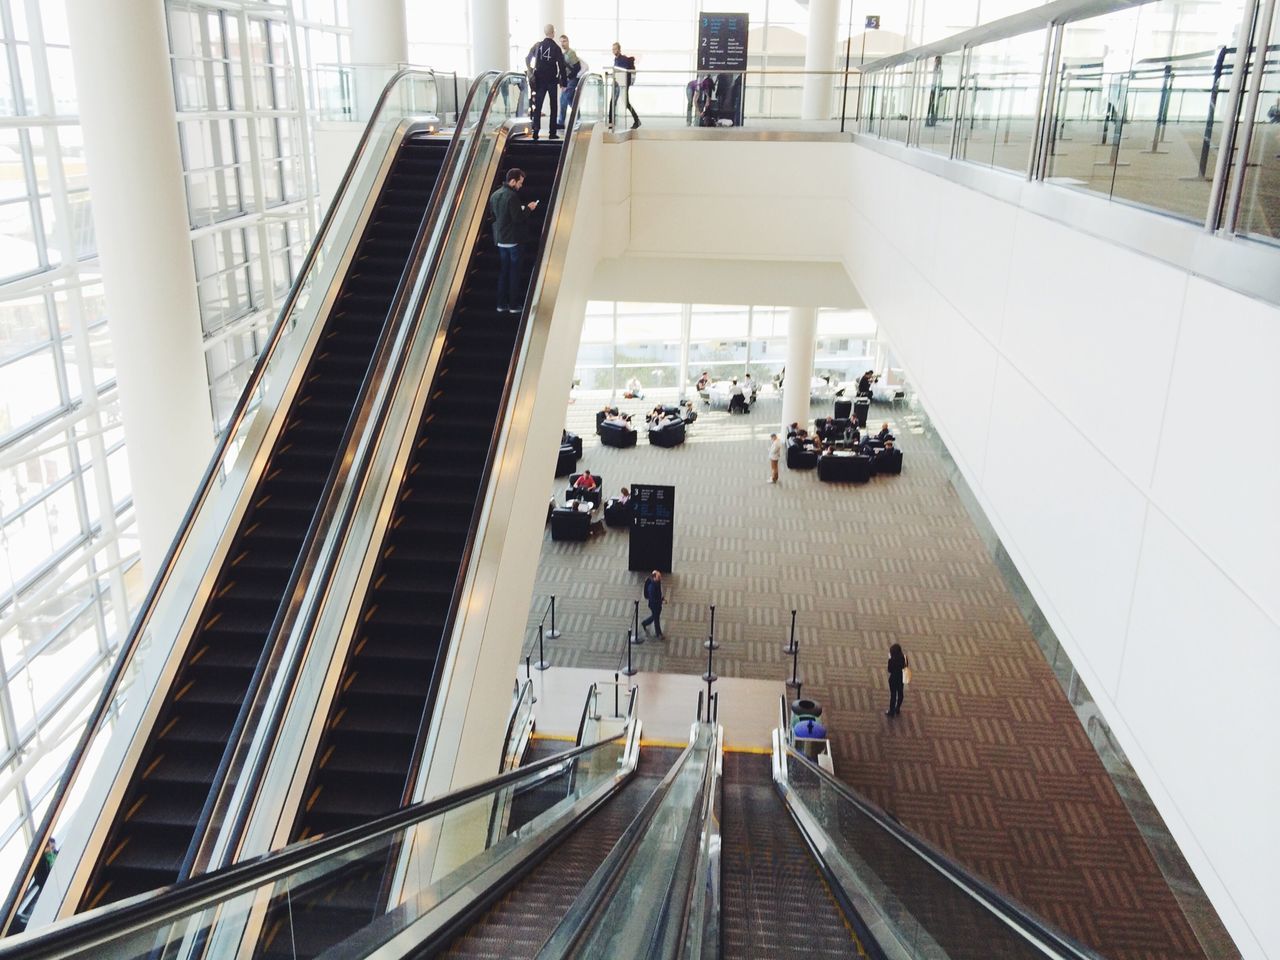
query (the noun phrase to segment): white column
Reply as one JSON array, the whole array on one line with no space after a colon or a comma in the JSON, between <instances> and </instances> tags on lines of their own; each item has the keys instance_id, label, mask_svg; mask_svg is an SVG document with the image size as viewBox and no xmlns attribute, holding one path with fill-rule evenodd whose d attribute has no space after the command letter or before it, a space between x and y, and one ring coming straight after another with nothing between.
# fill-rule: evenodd
<instances>
[{"instance_id":1,"label":"white column","mask_svg":"<svg viewBox=\"0 0 1280 960\"><path fill-rule=\"evenodd\" d=\"M508 0L471 0L470 30L471 34L471 65L473 77L485 71L495 69L504 71L511 69L510 26Z\"/></svg>"},{"instance_id":2,"label":"white column","mask_svg":"<svg viewBox=\"0 0 1280 960\"><path fill-rule=\"evenodd\" d=\"M148 578L156 572L210 457L214 432L203 349L163 5L152 0L118 0L105 16L100 0L67 0L67 12L94 221L116 363L118 385L144 573Z\"/></svg>"},{"instance_id":3,"label":"white column","mask_svg":"<svg viewBox=\"0 0 1280 960\"><path fill-rule=\"evenodd\" d=\"M838 0L809 0L809 22L804 67L805 71L830 71L834 69L837 44ZM801 118L807 120L825 120L831 118L834 86L834 76L805 76L803 85Z\"/></svg>"},{"instance_id":4,"label":"white column","mask_svg":"<svg viewBox=\"0 0 1280 960\"><path fill-rule=\"evenodd\" d=\"M810 385L813 375L816 344L817 312L815 308L792 307L789 311L787 353L782 403L782 424L783 430L794 421L804 426L809 419L810 401Z\"/></svg>"},{"instance_id":5,"label":"white column","mask_svg":"<svg viewBox=\"0 0 1280 960\"><path fill-rule=\"evenodd\" d=\"M395 65L408 62L408 49L405 4L404 0L361 0L356 10L353 4L351 23L351 55L356 74L356 94L360 120L370 118L383 88L395 69Z\"/></svg>"},{"instance_id":6,"label":"white column","mask_svg":"<svg viewBox=\"0 0 1280 960\"><path fill-rule=\"evenodd\" d=\"M544 26L549 23L555 26L557 40L560 33L568 33L572 42L573 36L567 29L565 21L565 12L564 0L537 0L538 20L536 24L537 35L541 37L541 31Z\"/></svg>"}]
</instances>

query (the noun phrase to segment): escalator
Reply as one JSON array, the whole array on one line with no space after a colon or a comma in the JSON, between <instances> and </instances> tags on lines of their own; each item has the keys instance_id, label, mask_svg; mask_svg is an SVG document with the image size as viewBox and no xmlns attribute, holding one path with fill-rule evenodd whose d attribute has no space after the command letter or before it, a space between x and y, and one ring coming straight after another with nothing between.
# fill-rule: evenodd
<instances>
[{"instance_id":1,"label":"escalator","mask_svg":"<svg viewBox=\"0 0 1280 960\"><path fill-rule=\"evenodd\" d=\"M545 858L482 915L449 948L445 955L463 958L513 958L534 957L631 823L680 755L680 750L647 746L642 749L634 777L606 803L582 823ZM410 956L423 957L438 955L435 944L421 952L414 951Z\"/></svg>"},{"instance_id":2,"label":"escalator","mask_svg":"<svg viewBox=\"0 0 1280 960\"><path fill-rule=\"evenodd\" d=\"M449 139L412 132L399 144L313 352L289 404L289 410L196 627L149 734L80 901L83 910L170 884L183 877L202 818L240 712L271 651L272 639L319 504L330 483L376 350L390 332L384 329L449 147Z\"/></svg>"},{"instance_id":3,"label":"escalator","mask_svg":"<svg viewBox=\"0 0 1280 960\"><path fill-rule=\"evenodd\" d=\"M721 860L722 886L720 919L722 952L729 957L782 957L798 952L797 945L803 944L803 954L816 958L846 958L858 951L860 941L798 830L780 801L772 779L770 757L729 752L724 756Z\"/></svg>"},{"instance_id":4,"label":"escalator","mask_svg":"<svg viewBox=\"0 0 1280 960\"><path fill-rule=\"evenodd\" d=\"M524 328L523 315L495 312L496 258L487 215L463 278L457 303L448 322L442 358L423 412L351 647L325 727L292 837L296 840L349 827L404 805L411 797L416 758L420 756L468 560L472 532L485 491L492 446L497 438ZM497 175L516 165L527 171L522 198L542 198L531 227L540 233L560 161L559 145L518 138L507 141ZM540 260L536 255L525 258L522 290Z\"/></svg>"}]
</instances>

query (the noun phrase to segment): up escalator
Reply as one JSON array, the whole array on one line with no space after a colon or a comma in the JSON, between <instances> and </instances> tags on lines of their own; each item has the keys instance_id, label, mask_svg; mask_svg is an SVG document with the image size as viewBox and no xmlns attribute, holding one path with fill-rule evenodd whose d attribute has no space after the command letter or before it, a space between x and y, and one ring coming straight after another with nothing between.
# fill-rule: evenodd
<instances>
[{"instance_id":1,"label":"up escalator","mask_svg":"<svg viewBox=\"0 0 1280 960\"><path fill-rule=\"evenodd\" d=\"M485 491L492 448L497 439L525 325L523 314L496 312L496 252L486 214L466 268L457 302L447 321L443 353L424 408L358 622L324 727L292 834L293 841L347 829L408 804L426 741L446 647L466 572L473 532ZM341 900L291 901L292 916L305 916L305 948L289 937L297 928L279 905L271 912L260 948L262 957L295 956L321 950L355 932L385 903L393 880L390 862L353 867ZM561 160L560 145L515 138L506 141L493 190L506 170L517 165L527 173L522 198L542 200L529 223L531 236L540 236ZM524 261L520 289L524 290L541 259L539 251Z\"/></svg>"},{"instance_id":2,"label":"up escalator","mask_svg":"<svg viewBox=\"0 0 1280 960\"><path fill-rule=\"evenodd\" d=\"M181 880L183 864L197 838L196 830L238 714L261 662L270 654L270 639L313 517L341 453L341 447L413 246L413 241L435 188L448 145L448 139L413 133L400 143L313 353L291 401L285 425L276 440L189 645L143 749L79 906L84 910Z\"/></svg>"}]
</instances>

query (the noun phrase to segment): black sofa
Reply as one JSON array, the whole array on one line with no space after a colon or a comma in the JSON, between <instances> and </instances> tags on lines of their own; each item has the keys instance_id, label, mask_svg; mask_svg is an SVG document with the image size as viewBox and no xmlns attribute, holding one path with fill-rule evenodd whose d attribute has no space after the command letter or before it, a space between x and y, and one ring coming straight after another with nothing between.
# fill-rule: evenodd
<instances>
[{"instance_id":1,"label":"black sofa","mask_svg":"<svg viewBox=\"0 0 1280 960\"><path fill-rule=\"evenodd\" d=\"M578 456L570 445L564 444L559 449L557 463L555 473L556 477L566 476L573 472L577 462Z\"/></svg>"},{"instance_id":2,"label":"black sofa","mask_svg":"<svg viewBox=\"0 0 1280 960\"><path fill-rule=\"evenodd\" d=\"M817 459L818 478L825 482L867 482L871 476L871 457L860 454L824 454Z\"/></svg>"},{"instance_id":3,"label":"black sofa","mask_svg":"<svg viewBox=\"0 0 1280 960\"><path fill-rule=\"evenodd\" d=\"M575 433L564 431L562 435L562 446L567 445L572 448L576 457L581 457L583 452L583 442L581 437Z\"/></svg>"},{"instance_id":4,"label":"black sofa","mask_svg":"<svg viewBox=\"0 0 1280 960\"><path fill-rule=\"evenodd\" d=\"M879 449L872 458L872 469L875 474L890 474L897 475L902 473L903 456L902 451L896 448L889 449Z\"/></svg>"},{"instance_id":5,"label":"black sofa","mask_svg":"<svg viewBox=\"0 0 1280 960\"><path fill-rule=\"evenodd\" d=\"M630 502L623 504L616 499L612 499L604 506L604 523L610 527L629 527L632 519L632 507Z\"/></svg>"},{"instance_id":6,"label":"black sofa","mask_svg":"<svg viewBox=\"0 0 1280 960\"><path fill-rule=\"evenodd\" d=\"M611 421L601 423L599 430L601 442L604 446L619 448L627 448L635 446L638 438L636 431L627 427L623 424Z\"/></svg>"},{"instance_id":7,"label":"black sofa","mask_svg":"<svg viewBox=\"0 0 1280 960\"><path fill-rule=\"evenodd\" d=\"M871 401L869 397L861 396L854 401L853 408L854 415L860 428L866 428L870 406Z\"/></svg>"},{"instance_id":8,"label":"black sofa","mask_svg":"<svg viewBox=\"0 0 1280 960\"><path fill-rule=\"evenodd\" d=\"M600 507L602 499L603 482L599 475L593 475L597 485L593 491L579 491L574 486L582 473L572 473L565 494L565 500L577 499L590 500L595 507Z\"/></svg>"},{"instance_id":9,"label":"black sofa","mask_svg":"<svg viewBox=\"0 0 1280 960\"><path fill-rule=\"evenodd\" d=\"M651 426L648 432L648 440L651 445L670 448L682 444L686 437L686 429L684 421L678 418L664 420L660 425Z\"/></svg>"},{"instance_id":10,"label":"black sofa","mask_svg":"<svg viewBox=\"0 0 1280 960\"><path fill-rule=\"evenodd\" d=\"M618 416L619 410L615 407L610 407L607 411L603 409L596 412L596 429L597 435L601 434L603 424L607 415Z\"/></svg>"},{"instance_id":11,"label":"black sofa","mask_svg":"<svg viewBox=\"0 0 1280 960\"><path fill-rule=\"evenodd\" d=\"M559 507L553 511L551 519L551 533L553 541L585 541L589 538L590 526L590 514L570 507Z\"/></svg>"},{"instance_id":12,"label":"black sofa","mask_svg":"<svg viewBox=\"0 0 1280 960\"><path fill-rule=\"evenodd\" d=\"M795 438L787 440L786 451L786 464L789 469L813 469L817 466L818 454L814 449L807 447Z\"/></svg>"}]
</instances>

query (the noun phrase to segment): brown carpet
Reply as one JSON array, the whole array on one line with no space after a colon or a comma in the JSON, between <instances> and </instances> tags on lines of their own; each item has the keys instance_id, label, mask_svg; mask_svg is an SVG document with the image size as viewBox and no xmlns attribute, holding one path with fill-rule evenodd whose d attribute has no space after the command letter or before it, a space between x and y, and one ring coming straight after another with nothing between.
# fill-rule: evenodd
<instances>
[{"instance_id":1,"label":"brown carpet","mask_svg":"<svg viewBox=\"0 0 1280 960\"><path fill-rule=\"evenodd\" d=\"M608 494L631 482L672 483L676 488L676 547L664 622L670 638L634 648L640 670L702 673L709 604L716 604L717 674L776 680L790 673L784 652L791 609L796 608L803 693L824 703L839 776L912 829L1062 930L1114 960L1187 960L1205 955L944 472L941 459L920 437L913 443L911 414L873 407L873 421L890 418L904 450L904 473L857 486L820 483L814 471L783 471L779 485L767 484L766 439L780 419L779 401L763 400L746 416L704 411L682 447L601 448L594 434L595 402L582 399L568 408L568 426L585 438L584 464L602 476ZM545 541L530 619L530 638L550 595L556 594L559 640L547 642L546 656L553 665L615 669L625 654L626 632L643 575L627 572L627 532L610 529L584 544ZM915 670L900 718L887 719L886 650L901 642ZM623 410L639 414L655 400L623 402Z\"/></svg>"}]
</instances>

